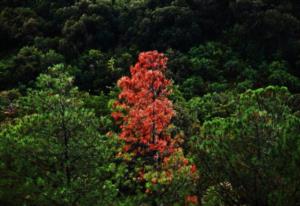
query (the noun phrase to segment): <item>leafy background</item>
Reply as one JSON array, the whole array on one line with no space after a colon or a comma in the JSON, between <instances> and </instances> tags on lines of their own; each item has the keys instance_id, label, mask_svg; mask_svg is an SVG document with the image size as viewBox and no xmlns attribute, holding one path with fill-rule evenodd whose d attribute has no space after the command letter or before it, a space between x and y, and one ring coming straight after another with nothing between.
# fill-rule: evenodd
<instances>
[{"instance_id":1,"label":"leafy background","mask_svg":"<svg viewBox=\"0 0 300 206\"><path fill-rule=\"evenodd\" d=\"M299 131L300 127L300 69L300 2L295 0L147 0L143 1L131 0L63 0L59 1L41 0L1 0L0 5L0 205L186 205L190 204L209 205L300 205L300 185L299 181L300 153ZM135 174L142 165L129 165L117 156L122 145L116 135L107 135L108 131L119 134L119 129L111 117L112 105L120 91L116 85L117 79L129 74L129 67L135 63L139 52L157 49L169 58L166 77L174 82L171 96L176 114L171 123L171 134L181 140L182 154L197 167L198 178L196 182L187 180L184 172L179 171L172 184L153 186L150 179L148 184L135 181ZM62 140L67 136L69 154L64 154L66 144ZM153 193L145 193L146 188L151 188ZM67 169L73 172L66 177Z\"/></svg>"}]
</instances>

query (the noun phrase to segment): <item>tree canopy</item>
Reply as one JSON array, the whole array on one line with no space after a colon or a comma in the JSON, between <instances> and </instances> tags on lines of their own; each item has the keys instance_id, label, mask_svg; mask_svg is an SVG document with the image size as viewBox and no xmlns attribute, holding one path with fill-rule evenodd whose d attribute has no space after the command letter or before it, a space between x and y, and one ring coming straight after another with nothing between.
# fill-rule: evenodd
<instances>
[{"instance_id":1,"label":"tree canopy","mask_svg":"<svg viewBox=\"0 0 300 206\"><path fill-rule=\"evenodd\" d=\"M300 123L300 2L295 0L64 0L57 1L42 0L0 0L0 205L48 206L52 205L83 206L99 205L108 206L190 206L194 205L211 206L300 206L300 185L299 181L300 159L299 127Z\"/></svg>"}]
</instances>

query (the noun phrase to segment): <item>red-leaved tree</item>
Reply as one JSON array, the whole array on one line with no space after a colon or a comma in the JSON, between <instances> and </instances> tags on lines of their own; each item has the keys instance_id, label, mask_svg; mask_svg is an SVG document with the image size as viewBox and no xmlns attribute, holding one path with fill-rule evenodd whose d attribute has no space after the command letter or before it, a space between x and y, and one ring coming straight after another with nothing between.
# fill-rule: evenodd
<instances>
[{"instance_id":1,"label":"red-leaved tree","mask_svg":"<svg viewBox=\"0 0 300 206\"><path fill-rule=\"evenodd\" d=\"M130 70L131 76L122 77L118 82L118 87L122 90L118 97L120 99L114 103L116 111L112 113L113 118L121 124L120 127L121 131L119 135L120 138L125 141L124 152L131 152L137 155L143 155L152 156L157 159L169 155L174 151L172 139L166 130L168 127L172 118L175 114L172 103L168 98L170 94L171 81L165 78L167 59L163 54L156 51L149 51L140 53L138 61Z\"/></svg>"},{"instance_id":2,"label":"red-leaved tree","mask_svg":"<svg viewBox=\"0 0 300 206\"><path fill-rule=\"evenodd\" d=\"M179 144L172 139L168 131L172 118L175 114L172 103L168 98L171 92L172 82L165 78L167 59L163 54L156 51L141 52L138 61L134 66L130 68L131 76L122 77L118 82L118 86L121 90L117 100L114 104L114 111L112 115L116 122L120 124L120 130L119 138L124 141L125 145L122 152L118 154L128 161L129 165L133 168L135 181L143 187L147 195L152 202L164 202L170 206L170 199L161 200L161 197L167 194L171 197L177 197L172 202L179 202L189 205L197 205L198 201L197 196L191 195L193 192L192 186L198 178L197 167L185 158L183 151ZM143 157L141 158L131 158L133 157ZM183 185L189 185L185 188Z\"/></svg>"}]
</instances>

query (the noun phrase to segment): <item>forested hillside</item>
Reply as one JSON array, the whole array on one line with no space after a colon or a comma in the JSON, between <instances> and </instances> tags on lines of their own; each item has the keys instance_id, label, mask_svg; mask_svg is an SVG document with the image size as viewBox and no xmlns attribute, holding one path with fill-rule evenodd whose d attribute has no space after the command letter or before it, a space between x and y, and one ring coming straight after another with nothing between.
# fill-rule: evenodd
<instances>
[{"instance_id":1,"label":"forested hillside","mask_svg":"<svg viewBox=\"0 0 300 206\"><path fill-rule=\"evenodd\" d=\"M300 1L296 0L65 0L0 0L0 205L6 206L60 206L187 206L192 205L213 206L300 206Z\"/></svg>"}]
</instances>

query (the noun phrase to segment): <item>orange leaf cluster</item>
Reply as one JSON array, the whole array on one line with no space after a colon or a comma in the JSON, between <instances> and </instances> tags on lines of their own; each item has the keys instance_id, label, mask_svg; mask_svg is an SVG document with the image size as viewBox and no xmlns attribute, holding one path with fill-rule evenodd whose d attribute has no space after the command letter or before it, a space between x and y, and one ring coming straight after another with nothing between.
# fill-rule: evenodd
<instances>
[{"instance_id":1,"label":"orange leaf cluster","mask_svg":"<svg viewBox=\"0 0 300 206\"><path fill-rule=\"evenodd\" d=\"M175 114L172 103L168 98L170 91L171 81L165 78L167 59L163 54L156 51L140 52L138 62L130 69L131 77L126 76L119 79L118 86L121 90L118 98L119 100L114 103L115 108L120 108L117 112L112 112L112 117L117 121L123 123L120 125L121 131L119 137L125 141L124 152L133 152L138 155L143 155L152 153L154 158L159 158L173 152L173 144L170 136L166 131L166 129L169 125L172 118Z\"/></svg>"},{"instance_id":2,"label":"orange leaf cluster","mask_svg":"<svg viewBox=\"0 0 300 206\"><path fill-rule=\"evenodd\" d=\"M187 197L186 195L185 202L186 200L186 205L192 205L190 204L194 205L198 205L198 200L197 196L193 195L188 195Z\"/></svg>"}]
</instances>

